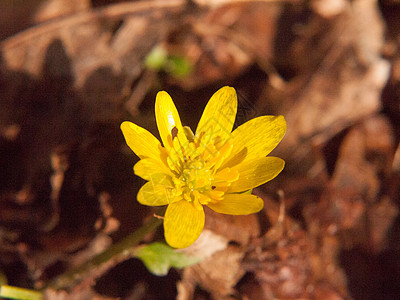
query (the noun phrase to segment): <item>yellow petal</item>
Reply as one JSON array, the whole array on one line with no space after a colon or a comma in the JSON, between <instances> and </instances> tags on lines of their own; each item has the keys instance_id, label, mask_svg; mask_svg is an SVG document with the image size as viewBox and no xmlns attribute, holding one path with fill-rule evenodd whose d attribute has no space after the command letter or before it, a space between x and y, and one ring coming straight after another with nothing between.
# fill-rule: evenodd
<instances>
[{"instance_id":1,"label":"yellow petal","mask_svg":"<svg viewBox=\"0 0 400 300\"><path fill-rule=\"evenodd\" d=\"M183 131L181 121L177 110L174 104L172 99L168 93L163 90L156 95L155 112L157 125L160 135L162 141L164 146L169 149L171 145L170 144L172 140L171 135L172 130L175 126L179 131Z\"/></svg>"},{"instance_id":2,"label":"yellow petal","mask_svg":"<svg viewBox=\"0 0 400 300\"><path fill-rule=\"evenodd\" d=\"M189 148L189 141L186 136L182 129L182 131L177 132L174 139L171 144L172 148L170 149L169 156L170 158L175 160L175 165L178 161L176 160L184 160L184 157L188 155L192 154Z\"/></svg>"},{"instance_id":3,"label":"yellow petal","mask_svg":"<svg viewBox=\"0 0 400 300\"><path fill-rule=\"evenodd\" d=\"M222 181L223 182L232 182L238 180L238 179L240 176L239 172L236 170L228 168L226 168L218 172L214 175L214 182L217 183Z\"/></svg>"},{"instance_id":4,"label":"yellow petal","mask_svg":"<svg viewBox=\"0 0 400 300\"><path fill-rule=\"evenodd\" d=\"M253 119L240 126L232 132L232 138L231 142L234 146L232 151L221 168L222 169L226 167L232 167L243 161L250 161L268 155L278 144L282 139L286 131L286 122L283 116L262 116Z\"/></svg>"},{"instance_id":5,"label":"yellow petal","mask_svg":"<svg viewBox=\"0 0 400 300\"><path fill-rule=\"evenodd\" d=\"M209 203L207 206L216 212L225 214L236 215L246 215L258 212L262 209L264 204L262 199L254 195L248 194L226 194L223 200L219 201L215 203Z\"/></svg>"},{"instance_id":6,"label":"yellow petal","mask_svg":"<svg viewBox=\"0 0 400 300\"><path fill-rule=\"evenodd\" d=\"M193 193L200 204L204 205L210 202L211 199L207 196L201 193L196 190L194 190Z\"/></svg>"},{"instance_id":7,"label":"yellow petal","mask_svg":"<svg viewBox=\"0 0 400 300\"><path fill-rule=\"evenodd\" d=\"M166 174L170 176L173 176L172 172L170 171L168 167L166 167L164 163L161 162L161 160L157 160L150 158L145 158L147 159L142 159L135 164L134 169L134 173L144 179L150 181L152 176L152 174L162 173Z\"/></svg>"},{"instance_id":8,"label":"yellow petal","mask_svg":"<svg viewBox=\"0 0 400 300\"><path fill-rule=\"evenodd\" d=\"M222 200L224 195L224 192L220 190L215 190L217 189L206 192L206 195L213 200L218 201Z\"/></svg>"},{"instance_id":9,"label":"yellow petal","mask_svg":"<svg viewBox=\"0 0 400 300\"><path fill-rule=\"evenodd\" d=\"M203 230L205 218L204 210L201 207L201 210L195 208L193 204L185 200L181 200L181 201L170 204L167 208L164 219L164 232L167 243L174 248L184 248L190 246L199 236Z\"/></svg>"},{"instance_id":10,"label":"yellow petal","mask_svg":"<svg viewBox=\"0 0 400 300\"><path fill-rule=\"evenodd\" d=\"M234 124L237 111L237 96L234 88L226 86L217 91L210 99L205 108L196 130L196 136L199 137L201 132L205 132L204 143L207 144L208 140L219 136L226 140L230 135Z\"/></svg>"},{"instance_id":11,"label":"yellow petal","mask_svg":"<svg viewBox=\"0 0 400 300\"><path fill-rule=\"evenodd\" d=\"M161 179L153 180L158 182L156 183L150 181L143 185L137 194L137 198L138 202L144 205L151 206L159 206L166 205L173 202L174 198L171 193L171 187L170 189L171 184L170 179L164 175L164 183ZM161 176L161 174L157 174L155 175Z\"/></svg>"},{"instance_id":12,"label":"yellow petal","mask_svg":"<svg viewBox=\"0 0 400 300\"><path fill-rule=\"evenodd\" d=\"M143 158L150 157L159 161L161 156L160 151L161 144L150 132L143 128L131 122L126 121L121 124L121 129L125 138L127 144L131 149L139 158Z\"/></svg>"},{"instance_id":13,"label":"yellow petal","mask_svg":"<svg viewBox=\"0 0 400 300\"><path fill-rule=\"evenodd\" d=\"M234 171L238 171L239 175L239 179L231 184L228 190L228 193L245 191L254 188L271 180L277 176L283 169L285 164L284 160L276 157L261 157L261 158L243 162L231 169Z\"/></svg>"}]
</instances>

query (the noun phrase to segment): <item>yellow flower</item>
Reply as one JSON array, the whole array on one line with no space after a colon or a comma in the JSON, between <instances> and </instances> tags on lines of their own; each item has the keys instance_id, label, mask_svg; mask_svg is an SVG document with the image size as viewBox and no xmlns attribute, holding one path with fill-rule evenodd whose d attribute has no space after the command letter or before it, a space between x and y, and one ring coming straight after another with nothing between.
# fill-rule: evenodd
<instances>
[{"instance_id":1,"label":"yellow flower","mask_svg":"<svg viewBox=\"0 0 400 300\"><path fill-rule=\"evenodd\" d=\"M178 112L170 96L164 91L159 92L156 97L155 110L156 120L163 146L150 132L130 122L122 122L121 129L128 145L141 160L134 166L134 173L148 181L138 192L137 199L141 204L151 206L161 206L168 205L164 218L164 228L165 238L169 245L176 248L184 248L192 244L202 232L205 220L203 204L219 213L235 215L245 215L258 212L263 208L263 202L261 198L246 192L276 177L284 167L284 160L274 157L266 157L282 139L286 131L286 123L283 116L260 116L241 125L232 132L237 110L237 97L234 88L224 86L212 96L204 110L194 135L189 127L182 126Z\"/></svg>"}]
</instances>

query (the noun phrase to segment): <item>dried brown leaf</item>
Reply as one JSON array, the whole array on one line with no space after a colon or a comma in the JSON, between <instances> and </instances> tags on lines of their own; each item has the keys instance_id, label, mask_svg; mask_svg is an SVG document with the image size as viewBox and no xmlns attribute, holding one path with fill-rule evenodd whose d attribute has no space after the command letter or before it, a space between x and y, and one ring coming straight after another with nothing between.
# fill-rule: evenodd
<instances>
[{"instance_id":1,"label":"dried brown leaf","mask_svg":"<svg viewBox=\"0 0 400 300\"><path fill-rule=\"evenodd\" d=\"M207 214L205 228L213 231L213 232L226 238L227 240L232 241L239 243L243 245L247 245L252 238L259 236L260 230L258 220L255 214L243 216L236 216L220 214L216 213L210 209L206 209Z\"/></svg>"},{"instance_id":2,"label":"dried brown leaf","mask_svg":"<svg viewBox=\"0 0 400 300\"><path fill-rule=\"evenodd\" d=\"M92 6L89 0L48 0L46 1L42 1L37 9L33 18L34 22L38 23L50 20L51 19L87 10Z\"/></svg>"},{"instance_id":3,"label":"dried brown leaf","mask_svg":"<svg viewBox=\"0 0 400 300\"><path fill-rule=\"evenodd\" d=\"M387 233L398 213L398 209L386 195L382 198L379 194L384 177L390 173L390 163L393 157L394 141L392 130L388 120L380 116L370 118L361 124L351 129L345 137L341 145L338 158L332 178L317 205L309 205L304 212L309 226L315 229L314 234L319 235L327 233L341 233L342 247L351 248L361 244L368 249L376 251L381 251L386 243ZM385 221L377 221L381 215L385 212Z\"/></svg>"},{"instance_id":4,"label":"dried brown leaf","mask_svg":"<svg viewBox=\"0 0 400 300\"><path fill-rule=\"evenodd\" d=\"M186 300L193 299L193 294L196 286L198 285L211 293L213 299L227 299L235 293L234 287L245 272L240 263L245 253L239 247L231 245L225 249L217 252L197 265L190 267L184 269L181 282L178 283L178 295L177 299L182 300Z\"/></svg>"},{"instance_id":5,"label":"dried brown leaf","mask_svg":"<svg viewBox=\"0 0 400 300\"><path fill-rule=\"evenodd\" d=\"M290 96L293 100L285 116L287 120L289 129L281 147L294 156L295 160L310 159L312 150L311 144L322 144L339 132L352 124L377 112L380 107L380 93L389 76L390 64L381 58L381 51L383 44L383 29L382 20L378 12L374 1L354 1L337 17L328 21L324 21L316 17L310 22L309 35L305 34L305 40L300 41L304 51L298 51L298 61L304 63L303 67L305 72L310 72L309 77L303 77L304 83L294 90ZM314 39L319 40L317 44L312 43ZM369 26L364 26L367 19Z\"/></svg>"}]
</instances>

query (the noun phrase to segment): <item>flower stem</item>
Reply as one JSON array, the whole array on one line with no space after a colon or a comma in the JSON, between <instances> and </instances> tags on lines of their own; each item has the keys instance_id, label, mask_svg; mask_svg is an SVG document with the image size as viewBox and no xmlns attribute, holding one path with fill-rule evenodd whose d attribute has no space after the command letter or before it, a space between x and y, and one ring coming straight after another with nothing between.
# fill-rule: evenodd
<instances>
[{"instance_id":1,"label":"flower stem","mask_svg":"<svg viewBox=\"0 0 400 300\"><path fill-rule=\"evenodd\" d=\"M48 284L45 288L60 289L64 289L73 287L76 284L85 279L94 279L104 274L108 269L113 267L118 263L134 256L135 248L146 235L156 229L163 221L153 217L149 222L145 224L136 231L119 242L113 245L105 251L99 254L87 262L81 265L76 268L66 272L57 277Z\"/></svg>"}]
</instances>

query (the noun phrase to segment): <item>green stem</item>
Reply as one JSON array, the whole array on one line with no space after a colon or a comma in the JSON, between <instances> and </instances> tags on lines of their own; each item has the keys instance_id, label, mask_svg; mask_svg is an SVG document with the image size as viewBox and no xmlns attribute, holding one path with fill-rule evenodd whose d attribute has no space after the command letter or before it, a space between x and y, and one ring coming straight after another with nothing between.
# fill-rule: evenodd
<instances>
[{"instance_id":1,"label":"green stem","mask_svg":"<svg viewBox=\"0 0 400 300\"><path fill-rule=\"evenodd\" d=\"M91 278L96 278L119 262L134 256L135 246L137 246L142 239L149 233L156 229L163 221L153 217L151 220L129 236L112 246L89 261L57 277L46 286L46 288L60 289L64 289L72 287L76 284L84 279Z\"/></svg>"},{"instance_id":2,"label":"green stem","mask_svg":"<svg viewBox=\"0 0 400 300\"><path fill-rule=\"evenodd\" d=\"M36 291L23 288L15 287L13 286L4 285L0 286L0 297L11 299L26 300L42 300L43 296L41 292Z\"/></svg>"}]
</instances>

